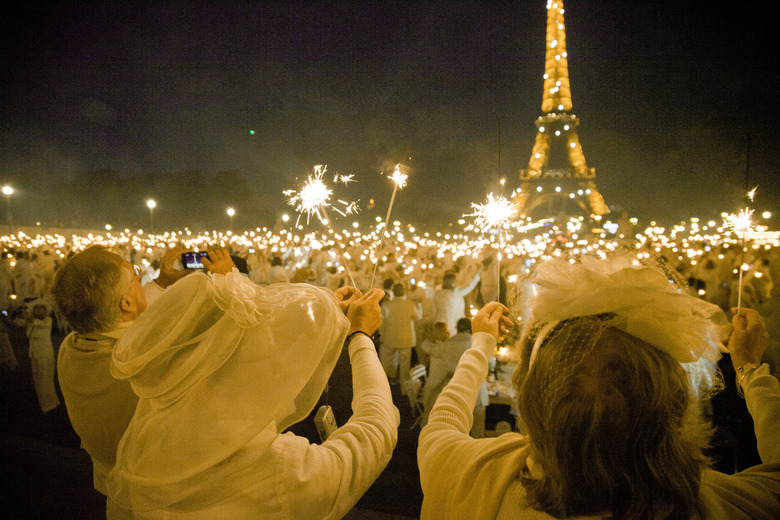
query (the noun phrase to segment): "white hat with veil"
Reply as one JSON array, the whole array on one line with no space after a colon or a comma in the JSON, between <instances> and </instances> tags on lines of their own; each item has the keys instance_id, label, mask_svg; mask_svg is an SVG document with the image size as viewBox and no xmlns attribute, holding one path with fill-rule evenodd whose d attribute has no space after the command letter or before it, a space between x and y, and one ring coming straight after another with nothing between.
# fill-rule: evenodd
<instances>
[{"instance_id":1,"label":"white hat with veil","mask_svg":"<svg viewBox=\"0 0 780 520\"><path fill-rule=\"evenodd\" d=\"M238 492L253 481L252 465L263 451L257 434L267 429L278 433L309 415L325 386L341 351L349 324L331 292L308 284L279 284L261 288L235 271L226 275L191 274L173 285L130 326L114 350L112 373L116 378L129 380L140 401L135 414L118 448L116 465L109 478L109 494L119 505L140 511L158 509L186 500L189 507L198 507L198 502L220 500Z\"/></svg>"},{"instance_id":2,"label":"white hat with veil","mask_svg":"<svg viewBox=\"0 0 780 520\"><path fill-rule=\"evenodd\" d=\"M701 397L707 397L722 388L722 380L716 364L724 348L722 342L729 335L731 327L725 314L719 307L687 294L687 281L662 259L649 251L632 248L620 248L614 251L595 254L571 254L541 262L535 266L517 295L525 323L524 337L533 345L526 370L533 364L540 347L553 335L565 332L564 322L576 318L591 318L590 340L579 339L578 344L587 344L587 348L559 348L557 365L564 374L558 374L558 385L567 378L595 345L599 328L615 327L667 353L681 364L688 374L692 390ZM574 338L570 338L564 345L574 345Z\"/></svg>"}]
</instances>

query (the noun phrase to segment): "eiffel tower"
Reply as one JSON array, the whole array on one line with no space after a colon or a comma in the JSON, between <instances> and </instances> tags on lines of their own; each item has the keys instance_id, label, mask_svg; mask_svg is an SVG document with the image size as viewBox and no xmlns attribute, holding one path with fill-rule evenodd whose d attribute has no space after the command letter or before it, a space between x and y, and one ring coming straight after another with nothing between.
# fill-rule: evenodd
<instances>
[{"instance_id":1,"label":"eiffel tower","mask_svg":"<svg viewBox=\"0 0 780 520\"><path fill-rule=\"evenodd\" d=\"M513 199L519 215L535 218L557 217L562 219L573 215L598 216L607 214L609 210L595 184L595 169L587 166L577 132L579 121L572 109L565 35L563 0L548 0L547 7L546 48L542 115L536 120L537 132L528 168L520 171L521 187Z\"/></svg>"}]
</instances>

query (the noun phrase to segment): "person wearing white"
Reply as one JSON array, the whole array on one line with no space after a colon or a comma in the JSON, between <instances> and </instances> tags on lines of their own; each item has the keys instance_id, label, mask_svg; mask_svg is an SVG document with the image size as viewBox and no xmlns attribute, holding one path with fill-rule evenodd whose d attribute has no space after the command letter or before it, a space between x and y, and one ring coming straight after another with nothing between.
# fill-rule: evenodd
<instances>
[{"instance_id":1,"label":"person wearing white","mask_svg":"<svg viewBox=\"0 0 780 520\"><path fill-rule=\"evenodd\" d=\"M172 287L147 312L134 322L115 348L112 374L129 382L139 397L138 408L118 448L116 464L108 479L109 496L139 519L338 519L347 513L383 470L395 446L400 417L392 402L390 388L369 336L380 326L379 290L362 295L353 288L342 288L336 293L306 284L275 284L260 288L235 270L225 275L192 274ZM353 377L353 416L318 446L283 430L308 416L320 396L343 347L347 339Z\"/></svg>"},{"instance_id":2,"label":"person wearing white","mask_svg":"<svg viewBox=\"0 0 780 520\"><path fill-rule=\"evenodd\" d=\"M438 396L452 377L461 357L472 345L471 321L467 318L461 318L457 323L457 331L455 335L446 339L442 344L434 344L430 346L431 356L430 370L423 393L424 411L425 415L422 424L426 424L429 415ZM476 438L484 437L484 427L486 407L489 400L486 382L482 382L479 397L475 403L473 427L471 431L472 436Z\"/></svg>"},{"instance_id":3,"label":"person wearing white","mask_svg":"<svg viewBox=\"0 0 780 520\"><path fill-rule=\"evenodd\" d=\"M165 288L187 272L172 269L173 262L184 249L174 249L165 255L160 278L142 287L139 278L132 265L119 255L101 246L93 246L67 260L56 272L52 291L58 308L73 330L60 345L57 364L58 378L70 421L81 442L81 447L90 455L93 465L93 482L96 490L107 496L106 478L115 462L116 448L135 410L138 400L127 381L117 380L110 373L111 356L116 343L127 330L127 326L145 310L148 304L160 296ZM107 515L109 519L126 516L116 505L107 499Z\"/></svg>"},{"instance_id":4,"label":"person wearing white","mask_svg":"<svg viewBox=\"0 0 780 520\"><path fill-rule=\"evenodd\" d=\"M388 378L392 377L396 372L395 358L397 357L397 374L403 393L407 395L409 388L412 349L416 344L416 334L415 325L420 316L420 312L416 303L406 298L404 286L400 284L394 284L392 289L394 298L382 304L382 325L379 330L381 339L379 355L381 363Z\"/></svg>"},{"instance_id":5,"label":"person wearing white","mask_svg":"<svg viewBox=\"0 0 780 520\"><path fill-rule=\"evenodd\" d=\"M434 322L438 322L442 321L447 323L451 331L456 329L458 319L465 317L465 302L464 297L473 291L480 279L480 274L475 274L470 283L464 287L455 287L457 275L453 272L448 272L444 274L442 288L434 292Z\"/></svg>"},{"instance_id":6,"label":"person wearing white","mask_svg":"<svg viewBox=\"0 0 780 520\"><path fill-rule=\"evenodd\" d=\"M49 314L49 307L41 298L32 303L32 314L29 319L26 328L29 345L29 354L33 376L33 380L41 411L45 414L61 404L54 385L54 353L51 339L52 319Z\"/></svg>"},{"instance_id":7,"label":"person wearing white","mask_svg":"<svg viewBox=\"0 0 780 520\"><path fill-rule=\"evenodd\" d=\"M570 267L552 260L546 269L538 269L526 346L533 347L514 377L519 389L519 409L529 434L509 433L493 439L474 440L468 437L472 406L498 339L509 325L504 305L488 303L473 320L473 346L464 354L452 380L441 394L419 439L418 460L424 497L421 519L465 519L640 518L763 519L780 518L780 384L759 361L769 339L757 313L746 308L732 318L733 330L727 344L755 427L762 464L730 476L709 469L701 451L706 444L706 432L697 414L694 381L703 390L717 380L690 376L697 371L681 366L696 364L704 370L717 355L722 331L716 312L670 286L665 273L624 265L615 271L600 263ZM578 355L573 343L585 347Z\"/></svg>"},{"instance_id":8,"label":"person wearing white","mask_svg":"<svg viewBox=\"0 0 780 520\"><path fill-rule=\"evenodd\" d=\"M281 257L275 256L271 259L269 271L268 269L266 280L268 284L286 282L290 282L290 276L285 268L284 268Z\"/></svg>"}]
</instances>

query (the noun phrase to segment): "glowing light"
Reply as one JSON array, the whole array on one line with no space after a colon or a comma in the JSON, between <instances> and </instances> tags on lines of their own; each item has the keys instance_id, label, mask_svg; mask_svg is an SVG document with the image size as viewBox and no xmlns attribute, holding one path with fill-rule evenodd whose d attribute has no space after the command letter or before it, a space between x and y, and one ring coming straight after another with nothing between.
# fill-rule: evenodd
<instances>
[{"instance_id":1,"label":"glowing light","mask_svg":"<svg viewBox=\"0 0 780 520\"><path fill-rule=\"evenodd\" d=\"M739 279L737 309L737 314L740 315L741 307L743 284L743 274L745 270L750 268L744 262L746 236L752 228L752 217L753 210L749 208L744 208L737 214L730 214L726 216L724 224L727 229L731 229L741 233L741 253L742 257L739 269ZM748 198L753 201L757 187L755 187L746 194Z\"/></svg>"},{"instance_id":2,"label":"glowing light","mask_svg":"<svg viewBox=\"0 0 780 520\"><path fill-rule=\"evenodd\" d=\"M288 203L296 208L299 214L296 224L296 228L300 221L300 217L304 212L307 216L307 225L312 216L316 215L321 222L327 223L327 208L330 207L343 216L357 212L357 202L337 201L344 206L343 210L332 206L329 202L333 192L324 182L323 177L327 170L327 165L316 165L304 184L297 190L287 190L283 192L288 198ZM352 180L350 175L347 182Z\"/></svg>"},{"instance_id":3,"label":"glowing light","mask_svg":"<svg viewBox=\"0 0 780 520\"><path fill-rule=\"evenodd\" d=\"M340 182L346 185L350 182L354 182L354 176L353 174L345 175L341 175L337 174L334 178L334 182Z\"/></svg>"},{"instance_id":4,"label":"glowing light","mask_svg":"<svg viewBox=\"0 0 780 520\"><path fill-rule=\"evenodd\" d=\"M400 190L406 186L408 175L404 173L400 170L400 164L396 166L394 172L390 177L390 178L396 185Z\"/></svg>"},{"instance_id":5,"label":"glowing light","mask_svg":"<svg viewBox=\"0 0 780 520\"><path fill-rule=\"evenodd\" d=\"M508 200L502 196L495 197L492 193L488 195L487 203L483 204L472 203L472 208L474 212L463 216L472 216L476 217L473 224L474 228L479 230L483 233L491 229L502 227L512 218L516 216L517 211L514 205Z\"/></svg>"},{"instance_id":6,"label":"glowing light","mask_svg":"<svg viewBox=\"0 0 780 520\"><path fill-rule=\"evenodd\" d=\"M752 218L753 210L747 208L740 210L738 214L731 214L727 215L724 223L726 228L743 233L751 229L752 223Z\"/></svg>"}]
</instances>

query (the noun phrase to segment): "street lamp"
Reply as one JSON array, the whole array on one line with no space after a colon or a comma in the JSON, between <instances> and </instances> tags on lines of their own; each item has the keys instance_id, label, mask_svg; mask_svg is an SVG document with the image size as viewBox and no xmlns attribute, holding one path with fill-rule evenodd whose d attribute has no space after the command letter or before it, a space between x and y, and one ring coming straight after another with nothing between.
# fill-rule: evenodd
<instances>
[{"instance_id":1,"label":"street lamp","mask_svg":"<svg viewBox=\"0 0 780 520\"><path fill-rule=\"evenodd\" d=\"M2 189L3 194L6 195L7 201L7 222L9 229L9 233L13 232L12 231L13 225L11 205L11 196L14 191L11 186L5 185Z\"/></svg>"},{"instance_id":2,"label":"street lamp","mask_svg":"<svg viewBox=\"0 0 780 520\"><path fill-rule=\"evenodd\" d=\"M147 200L147 207L149 208L150 216L150 233L154 232L153 219L153 211L156 206L156 202L152 199L148 199L150 200Z\"/></svg>"},{"instance_id":3,"label":"street lamp","mask_svg":"<svg viewBox=\"0 0 780 520\"><path fill-rule=\"evenodd\" d=\"M233 226L233 218L236 212L235 212L234 208L230 207L228 208L227 209L227 215L229 216L229 220L230 224L229 223L229 228L232 232Z\"/></svg>"}]
</instances>

